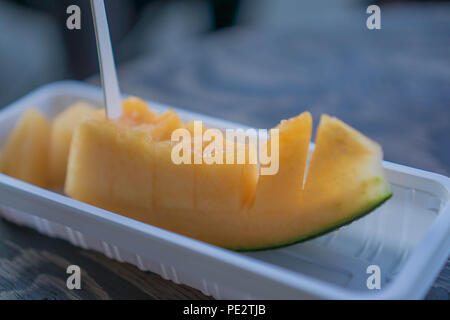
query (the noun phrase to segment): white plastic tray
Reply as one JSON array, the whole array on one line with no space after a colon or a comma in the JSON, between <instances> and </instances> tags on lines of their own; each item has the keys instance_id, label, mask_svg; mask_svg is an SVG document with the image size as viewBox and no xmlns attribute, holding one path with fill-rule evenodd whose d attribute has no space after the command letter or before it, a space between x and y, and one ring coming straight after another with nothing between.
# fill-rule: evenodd
<instances>
[{"instance_id":1,"label":"white plastic tray","mask_svg":"<svg viewBox=\"0 0 450 320\"><path fill-rule=\"evenodd\" d=\"M370 215L332 233L310 241L280 249L244 254L229 251L127 218L0 174L0 215L18 224L33 228L46 235L64 239L79 247L100 251L109 257L134 264L143 270L149 270L175 282L186 284L216 298L237 299L271 298L279 299L320 298L345 299L364 299L379 298L388 299L423 298L450 253L450 212L449 199L450 179L443 176L391 163L384 162L388 178L392 185L394 197ZM33 105L52 117L77 100L84 99L96 104L102 102L101 89L77 82L69 81L50 84L37 90L0 111L0 147L24 110ZM210 126L233 128L239 125L174 108L185 119L201 119ZM369 274L365 272L369 265L378 265L381 270L381 289L368 290L366 283ZM151 107L158 110L165 110L166 106L149 102Z\"/></svg>"}]
</instances>

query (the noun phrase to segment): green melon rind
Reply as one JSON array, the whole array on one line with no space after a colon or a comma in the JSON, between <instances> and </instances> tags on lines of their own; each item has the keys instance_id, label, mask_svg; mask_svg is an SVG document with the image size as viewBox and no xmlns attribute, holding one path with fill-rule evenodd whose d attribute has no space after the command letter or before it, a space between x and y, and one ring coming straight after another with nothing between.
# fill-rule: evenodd
<instances>
[{"instance_id":1,"label":"green melon rind","mask_svg":"<svg viewBox=\"0 0 450 320\"><path fill-rule=\"evenodd\" d=\"M381 196L364 207L355 214L349 216L348 218L341 221L330 226L328 226L318 231L311 234L303 235L298 238L291 240L278 244L261 247L252 247L248 248L244 247L234 248L228 248L228 249L240 252L260 251L276 249L284 247L298 243L310 240L336 230L343 226L347 225L365 216L380 206L385 202L392 196L392 192L389 189L389 192L385 193Z\"/></svg>"}]
</instances>

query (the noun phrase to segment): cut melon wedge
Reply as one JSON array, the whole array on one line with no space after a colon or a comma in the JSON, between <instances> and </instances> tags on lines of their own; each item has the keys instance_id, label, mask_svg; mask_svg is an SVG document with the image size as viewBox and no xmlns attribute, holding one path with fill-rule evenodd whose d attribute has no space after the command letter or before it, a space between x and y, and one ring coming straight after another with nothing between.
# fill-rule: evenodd
<instances>
[{"instance_id":1,"label":"cut melon wedge","mask_svg":"<svg viewBox=\"0 0 450 320\"><path fill-rule=\"evenodd\" d=\"M276 214L281 211L298 211L300 205L302 188L305 170L309 151L312 127L312 118L310 112L305 112L300 115L291 119L282 121L275 129L279 129L279 165L278 172L273 175L261 175L258 182L253 206L251 211L257 213L262 212ZM270 138L264 147L270 149Z\"/></svg>"},{"instance_id":2,"label":"cut melon wedge","mask_svg":"<svg viewBox=\"0 0 450 320\"><path fill-rule=\"evenodd\" d=\"M322 234L348 223L368 213L388 199L392 194L390 186L386 179L382 163L383 154L380 146L376 143L338 119L323 114L317 133L316 144L309 167L303 192L303 199L300 211L308 214L311 218L304 229L305 238Z\"/></svg>"},{"instance_id":3,"label":"cut melon wedge","mask_svg":"<svg viewBox=\"0 0 450 320\"><path fill-rule=\"evenodd\" d=\"M44 188L48 187L49 181L48 163L49 159L50 124L46 117L34 108L26 110L13 130L7 139L0 157L0 172Z\"/></svg>"},{"instance_id":4,"label":"cut melon wedge","mask_svg":"<svg viewBox=\"0 0 450 320\"><path fill-rule=\"evenodd\" d=\"M234 141L228 140L223 140L221 148L213 143L204 147L207 151L203 151L203 163L195 166L195 207L191 208L208 216L217 214L222 216L226 211L230 214L243 212L254 192L257 181L257 165L246 162L242 163L227 164L226 157L229 152L233 152L233 158L237 161L238 148L243 148L243 153L248 157L251 152L256 153L253 145L242 145ZM212 158L221 159L221 163L213 163ZM213 146L212 150L208 146Z\"/></svg>"},{"instance_id":5,"label":"cut melon wedge","mask_svg":"<svg viewBox=\"0 0 450 320\"><path fill-rule=\"evenodd\" d=\"M51 129L49 164L50 172L50 181L52 186L59 187L64 186L69 151L73 133L76 127L81 123L95 114L96 110L94 107L85 102L79 101L66 109L66 110L57 116L53 121Z\"/></svg>"},{"instance_id":6,"label":"cut melon wedge","mask_svg":"<svg viewBox=\"0 0 450 320\"><path fill-rule=\"evenodd\" d=\"M382 164L382 148L376 143L338 119L323 115L318 128L315 148L307 171L304 185L300 193L300 201L292 205L298 206L297 210L272 212L272 218L269 214L261 215L259 211L254 214L255 219L267 219L264 226L267 230L267 237L259 239L265 244L256 242L233 246L236 250L257 250L275 248L311 239L327 233L351 222L369 213L390 198L392 194L390 186L386 179ZM274 189L272 198L283 197L283 188L278 191ZM285 152L280 144L280 154Z\"/></svg>"},{"instance_id":7,"label":"cut melon wedge","mask_svg":"<svg viewBox=\"0 0 450 320\"><path fill-rule=\"evenodd\" d=\"M169 133L177 127L191 128L193 124L182 124L174 113L170 112L163 116L151 117L141 116L142 106L129 104L127 114L133 114L134 119L150 119L151 124L132 124L124 119L113 121L105 119L88 120L76 128L71 147L65 191L69 196L147 223L216 245L236 250L261 250L290 244L317 236L350 222L371 211L391 196L391 191L383 172L381 148L374 142L337 119L326 116L322 117L318 130L315 150L308 168L306 164L311 133L311 117L308 112L279 124L279 172L273 176L257 176L257 166L249 163L220 165L194 164L174 165L170 156L173 146L168 139Z\"/></svg>"},{"instance_id":8,"label":"cut melon wedge","mask_svg":"<svg viewBox=\"0 0 450 320\"><path fill-rule=\"evenodd\" d=\"M125 124L104 119L89 119L80 124L77 128L73 136L68 164L65 186L65 193L91 204L96 205L115 212L127 212L128 216L138 220L143 220L146 215L145 211L151 211L153 207L154 164L155 162L153 141L145 126L131 126Z\"/></svg>"},{"instance_id":9,"label":"cut melon wedge","mask_svg":"<svg viewBox=\"0 0 450 320\"><path fill-rule=\"evenodd\" d=\"M184 124L173 110L160 115L151 111L143 100L132 97L123 102L123 116L117 120L107 120L102 111L95 111L85 104L78 104L68 109L55 120L51 139L50 124L44 116L34 109L27 110L7 140L0 158L0 171L12 176L43 187L48 187L50 176L53 183L63 182L66 161L69 154L65 187L66 194L74 198L129 217L150 224L216 245L236 250L261 250L283 246L316 237L348 223L368 213L388 199L392 194L382 167L382 150L379 145L336 118L322 116L317 132L316 145L309 164L307 164L312 126L311 115L307 112L279 124L279 170L273 175L258 175L258 166L254 163L218 164L204 163L212 157L226 159L230 151L243 146L235 143L213 145L202 141L201 148L204 164L175 164L172 160L173 143L169 139L174 129L184 128L193 133L193 122ZM255 152L253 145L246 145L245 153ZM275 136L271 136L264 148L268 148Z\"/></svg>"}]
</instances>

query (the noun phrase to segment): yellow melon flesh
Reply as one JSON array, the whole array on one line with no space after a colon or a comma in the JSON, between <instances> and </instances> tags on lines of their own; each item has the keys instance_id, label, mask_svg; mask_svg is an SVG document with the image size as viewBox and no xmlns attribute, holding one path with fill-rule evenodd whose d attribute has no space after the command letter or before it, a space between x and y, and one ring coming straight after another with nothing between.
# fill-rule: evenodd
<instances>
[{"instance_id":1,"label":"yellow melon flesh","mask_svg":"<svg viewBox=\"0 0 450 320\"><path fill-rule=\"evenodd\" d=\"M214 148L215 150L208 153L203 152L203 163L195 166L196 209L200 212L207 214L216 213L223 214L227 212L240 212L247 203L254 190L257 180L257 164L250 164L247 160L243 163L226 164L226 158L227 148L224 140L222 148ZM233 148L235 153L235 159L237 159L237 144L229 141L228 149ZM254 146L241 146L244 150L244 154L248 157L249 149ZM220 158L222 162L221 164L216 163L212 160Z\"/></svg>"},{"instance_id":2,"label":"yellow melon flesh","mask_svg":"<svg viewBox=\"0 0 450 320\"><path fill-rule=\"evenodd\" d=\"M121 118L123 122L127 122L130 125L139 125L145 123L147 124L156 122L158 116L156 113L149 109L147 103L143 100L139 98L131 96L125 99L122 104L122 110L123 114Z\"/></svg>"},{"instance_id":3,"label":"yellow melon flesh","mask_svg":"<svg viewBox=\"0 0 450 320\"><path fill-rule=\"evenodd\" d=\"M50 126L49 122L45 116L35 109L32 108L25 111L20 120L6 141L5 145L0 156L0 172L44 188L48 187L49 178L48 167L48 158L50 135Z\"/></svg>"},{"instance_id":4,"label":"yellow melon flesh","mask_svg":"<svg viewBox=\"0 0 450 320\"><path fill-rule=\"evenodd\" d=\"M124 100L122 117L117 120L111 121L106 119L103 111L97 113L95 119L89 120L78 125L73 139L69 161L67 179L64 192L72 197L106 209L124 214L138 220L145 221L147 212L158 206L172 204L176 207L185 205L192 206L194 199L184 192L188 187L193 185L193 180L189 180L188 170L194 172L191 167L178 178L173 172L170 156L171 145L165 141L157 142L170 136L173 130L184 125L176 114L172 111L159 115L150 110L145 102L139 98L131 97ZM183 180L189 183L175 183ZM158 167L158 175L153 174Z\"/></svg>"},{"instance_id":5,"label":"yellow melon flesh","mask_svg":"<svg viewBox=\"0 0 450 320\"><path fill-rule=\"evenodd\" d=\"M252 211L256 213L264 212L276 214L281 211L298 211L300 205L302 188L305 169L309 151L312 127L312 120L310 112L305 112L300 115L291 119L282 121L276 128L279 129L279 171L274 175L261 175L257 185L254 203ZM270 149L270 139L265 147Z\"/></svg>"},{"instance_id":6,"label":"yellow melon flesh","mask_svg":"<svg viewBox=\"0 0 450 320\"><path fill-rule=\"evenodd\" d=\"M303 199L300 212L311 217L305 225L303 232L311 235L319 232L323 232L349 222L355 218L365 214L391 196L391 189L385 177L382 161L383 156L381 147L376 143L338 119L323 115L317 133L316 144L309 167L303 192Z\"/></svg>"},{"instance_id":7,"label":"yellow melon flesh","mask_svg":"<svg viewBox=\"0 0 450 320\"><path fill-rule=\"evenodd\" d=\"M92 119L84 122L77 127L73 138L68 165L68 172L65 187L65 193L76 199L113 211L127 215L138 220L143 220L145 212L152 210L153 180L152 176L154 160L151 135L141 129L118 125L112 121Z\"/></svg>"},{"instance_id":8,"label":"yellow melon flesh","mask_svg":"<svg viewBox=\"0 0 450 320\"><path fill-rule=\"evenodd\" d=\"M122 102L122 116L117 120L120 125L131 127L140 127L145 128L152 137L154 141L158 141L169 140L172 132L176 129L185 127L183 122L180 118L177 113L172 110L167 111L162 114L158 114L149 109L147 103L142 99L135 97L129 97ZM104 109L97 111L96 117L104 120L107 117Z\"/></svg>"},{"instance_id":9,"label":"yellow melon flesh","mask_svg":"<svg viewBox=\"0 0 450 320\"><path fill-rule=\"evenodd\" d=\"M168 113L151 120L149 124L131 124L125 119L114 121L103 119L86 121L77 127L72 143L65 191L69 196L156 226L220 246L238 250L256 250L280 246L310 238L349 222L368 212L388 198L392 194L381 166L381 150L379 146L355 130L336 119L324 116L318 129L316 146L303 187L311 128L311 118L308 112L279 125L280 157L279 172L273 176L261 176L258 181L256 165L248 164L173 164L171 156L173 145L167 140L171 131L178 127L193 127L179 122L174 114ZM214 150L226 158L227 149L218 148ZM141 119L139 108L132 108L136 119ZM202 145L202 153L206 146Z\"/></svg>"},{"instance_id":10,"label":"yellow melon flesh","mask_svg":"<svg viewBox=\"0 0 450 320\"><path fill-rule=\"evenodd\" d=\"M84 102L78 102L69 107L55 118L52 124L50 144L50 178L52 186L63 186L65 179L70 146L74 130L80 123L93 116L96 110L94 107Z\"/></svg>"},{"instance_id":11,"label":"yellow melon flesh","mask_svg":"<svg viewBox=\"0 0 450 320\"><path fill-rule=\"evenodd\" d=\"M159 116L155 119L154 126L150 129L150 133L155 141L161 141L170 139L172 133L175 129L182 128L184 125L178 115L172 110L168 110L163 114Z\"/></svg>"},{"instance_id":12,"label":"yellow melon flesh","mask_svg":"<svg viewBox=\"0 0 450 320\"><path fill-rule=\"evenodd\" d=\"M174 164L171 159L171 155L173 146L169 141L161 141L154 144L154 157L155 161L154 176L155 181L154 196L154 207L158 210L166 208L173 209L191 209L195 207L195 190L194 165L188 164Z\"/></svg>"}]
</instances>

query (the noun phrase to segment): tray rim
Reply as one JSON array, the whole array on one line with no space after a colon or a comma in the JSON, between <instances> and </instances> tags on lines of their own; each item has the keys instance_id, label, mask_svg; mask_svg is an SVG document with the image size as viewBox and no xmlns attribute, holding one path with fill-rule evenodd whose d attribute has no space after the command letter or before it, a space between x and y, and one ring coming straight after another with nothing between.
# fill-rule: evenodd
<instances>
[{"instance_id":1,"label":"tray rim","mask_svg":"<svg viewBox=\"0 0 450 320\"><path fill-rule=\"evenodd\" d=\"M60 194L35 186L0 173L0 198L3 193L18 197L23 196L31 201L44 200L51 203L50 208L60 208L67 212L72 211L72 220L76 223L75 215L79 215L94 224L107 222L109 228L126 230L148 240L151 239L157 243L165 243L169 247L182 249L186 252L200 254L209 259L239 270L253 273L270 282L281 284L285 287L320 298L343 299L398 299L406 297L415 299L424 297L435 276L446 261L450 250L450 204L448 200L450 196L450 178L442 175L389 162L383 160L383 165L388 171L397 172L433 181L441 186L446 198L445 204L425 235L415 248L401 269L397 277L381 292L373 293L360 292L353 289L348 289L317 279L311 278L305 275L286 270L272 264L256 260L252 258L162 229L133 220L125 217L81 202ZM38 88L7 106L0 111L0 121L7 118L18 109L33 105L32 101L36 101L44 96L55 96L63 93L84 96L89 99L101 100L101 89L97 87L78 81L67 80L48 84ZM219 120L213 117L189 111L152 101L148 101L151 107L164 108L171 108L188 117L200 116L207 121L218 122L234 127L249 128L232 122ZM31 214L66 225L68 216L57 212L39 210ZM80 228L73 229L85 232L80 224ZM114 243L114 238L109 241Z\"/></svg>"}]
</instances>

